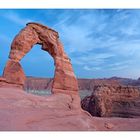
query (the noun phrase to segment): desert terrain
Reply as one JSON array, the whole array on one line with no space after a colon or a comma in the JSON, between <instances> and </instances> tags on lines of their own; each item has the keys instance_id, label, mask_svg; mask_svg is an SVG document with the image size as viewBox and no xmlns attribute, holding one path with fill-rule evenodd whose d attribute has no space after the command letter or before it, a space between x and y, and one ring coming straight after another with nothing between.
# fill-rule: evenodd
<instances>
[{"instance_id":1,"label":"desert terrain","mask_svg":"<svg viewBox=\"0 0 140 140\"><path fill-rule=\"evenodd\" d=\"M0 131L22 131L20 130L28 131L99 131L113 131L140 130L140 79L136 80L114 77L106 79L76 79L70 59L65 52L62 44L59 38L58 32L48 27L38 23L28 23L25 28L20 31L15 37L11 45L10 54L4 69L3 74L0 78ZM27 77L20 63L21 59L30 51L35 44L41 45L43 51L47 51L52 57L54 59L55 69L54 78L41 78Z\"/></svg>"}]
</instances>

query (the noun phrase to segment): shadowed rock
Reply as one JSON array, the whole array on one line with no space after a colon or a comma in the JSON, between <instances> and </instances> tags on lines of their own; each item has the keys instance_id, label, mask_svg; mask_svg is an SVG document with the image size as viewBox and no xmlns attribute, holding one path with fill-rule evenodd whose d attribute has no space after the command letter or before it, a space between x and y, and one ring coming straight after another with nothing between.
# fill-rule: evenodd
<instances>
[{"instance_id":1,"label":"shadowed rock","mask_svg":"<svg viewBox=\"0 0 140 140\"><path fill-rule=\"evenodd\" d=\"M81 103L83 109L88 111L89 112L94 116L107 117L125 117L127 118L140 117L140 92L138 88L130 86L119 86L117 85L115 86L104 85L95 87L93 94L84 98Z\"/></svg>"}]
</instances>

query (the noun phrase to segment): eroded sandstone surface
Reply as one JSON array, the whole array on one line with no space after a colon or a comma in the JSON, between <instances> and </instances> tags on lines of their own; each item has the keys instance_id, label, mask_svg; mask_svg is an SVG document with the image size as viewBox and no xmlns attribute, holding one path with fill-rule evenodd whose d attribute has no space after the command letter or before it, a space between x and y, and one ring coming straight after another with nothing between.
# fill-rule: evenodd
<instances>
[{"instance_id":1,"label":"eroded sandstone surface","mask_svg":"<svg viewBox=\"0 0 140 140\"><path fill-rule=\"evenodd\" d=\"M91 124L92 120L90 115L82 110L80 106L80 102L78 96L74 95L60 94L60 93L45 97L33 95L25 92L21 89L17 88L13 88L9 87L10 88L1 87L0 90L0 130L95 130L94 126L95 125Z\"/></svg>"},{"instance_id":2,"label":"eroded sandstone surface","mask_svg":"<svg viewBox=\"0 0 140 140\"><path fill-rule=\"evenodd\" d=\"M82 110L79 103L78 105L79 99L76 95L72 95L75 100L72 100L72 99L69 95L65 94L53 94L50 96L39 96L27 93L21 89L17 88L9 87L6 88L2 87L0 89L0 131L16 130L17 131L26 130L31 131L35 130L38 131L42 130L53 131L93 131L98 130L102 131L103 130L107 131L122 130L140 130L140 119L136 118L109 118L93 117L88 113Z\"/></svg>"},{"instance_id":3,"label":"eroded sandstone surface","mask_svg":"<svg viewBox=\"0 0 140 140\"><path fill-rule=\"evenodd\" d=\"M78 84L75 76L73 70L70 60L67 55L64 51L62 43L60 42L58 33L52 29L46 26L36 23L28 23L25 28L22 29L19 33L14 39L11 45L11 49L8 62L7 63L3 73L3 78L5 78L6 82L15 85L19 85L23 88L25 81L25 75L22 68L20 64L20 60L30 51L35 44L39 44L42 46L41 49L48 52L53 58L54 60L55 68L55 72L53 81L52 86L52 93L74 94L78 94Z\"/></svg>"},{"instance_id":4,"label":"eroded sandstone surface","mask_svg":"<svg viewBox=\"0 0 140 140\"><path fill-rule=\"evenodd\" d=\"M83 109L88 111L89 112L94 116L107 117L120 117L133 118L140 117L140 93L139 88L134 87L130 86L124 86L120 85L118 86L108 85L100 86L95 87L93 92L91 96L88 96L83 99L81 103Z\"/></svg>"}]
</instances>

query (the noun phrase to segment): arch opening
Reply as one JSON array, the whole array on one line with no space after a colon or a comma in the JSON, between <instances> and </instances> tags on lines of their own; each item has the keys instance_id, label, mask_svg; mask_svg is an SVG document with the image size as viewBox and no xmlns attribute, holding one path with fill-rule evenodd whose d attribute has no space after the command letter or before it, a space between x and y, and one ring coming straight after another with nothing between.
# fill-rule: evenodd
<instances>
[{"instance_id":1,"label":"arch opening","mask_svg":"<svg viewBox=\"0 0 140 140\"><path fill-rule=\"evenodd\" d=\"M25 73L26 77L26 80L24 86L24 90L29 93L32 93L36 95L51 95L52 84L54 75L55 68L54 63L54 61L52 57L48 52L44 51L41 50L42 45L34 45L32 49L25 55L21 61L21 64Z\"/></svg>"},{"instance_id":2,"label":"arch opening","mask_svg":"<svg viewBox=\"0 0 140 140\"><path fill-rule=\"evenodd\" d=\"M54 60L50 54L48 52L44 51L41 50L41 45L34 45L32 49L25 55L21 61L21 64L24 70L26 76L33 77L43 78L44 77L49 78L53 78L54 76L55 67L54 64Z\"/></svg>"}]
</instances>

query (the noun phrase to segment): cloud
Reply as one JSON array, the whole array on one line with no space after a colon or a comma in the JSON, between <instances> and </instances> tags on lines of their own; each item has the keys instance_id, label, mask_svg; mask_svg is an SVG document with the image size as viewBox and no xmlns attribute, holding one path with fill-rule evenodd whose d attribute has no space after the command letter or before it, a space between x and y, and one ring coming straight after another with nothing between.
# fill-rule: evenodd
<instances>
[{"instance_id":1,"label":"cloud","mask_svg":"<svg viewBox=\"0 0 140 140\"><path fill-rule=\"evenodd\" d=\"M87 72L86 76L90 77L91 73L93 72L97 74L96 76L100 75L101 76L103 75L103 71L109 75L119 75L132 76L132 77L137 75L139 77L138 69L140 69L139 61L140 57L140 46L139 48L140 40L140 29L139 31L140 23L140 10L128 10L118 9L114 10L108 9L109 10L99 9L91 9L87 10L85 9L75 10L67 9L56 10L52 9L48 10L44 9L45 10L40 10L30 11L30 17L26 12L26 16L24 13L12 10L9 10L1 15L7 20L11 21L19 25L24 25L28 22L33 21L37 21L48 25L58 31L60 35L60 40L63 42L65 51L70 57L75 70L78 75L83 75ZM34 60L38 61L45 58L43 55L38 58ZM30 61L35 61L31 59ZM34 13L34 16L31 15Z\"/></svg>"},{"instance_id":2,"label":"cloud","mask_svg":"<svg viewBox=\"0 0 140 140\"><path fill-rule=\"evenodd\" d=\"M9 37L3 34L0 34L0 42L9 43L11 41Z\"/></svg>"},{"instance_id":3,"label":"cloud","mask_svg":"<svg viewBox=\"0 0 140 140\"><path fill-rule=\"evenodd\" d=\"M112 63L107 65L106 68L107 70L111 71L115 71L127 69L129 66L129 64L130 66L132 62L130 59L129 61L117 62Z\"/></svg>"},{"instance_id":4,"label":"cloud","mask_svg":"<svg viewBox=\"0 0 140 140\"><path fill-rule=\"evenodd\" d=\"M122 66L118 66L110 68L109 70L114 71L123 70L129 67L127 66L129 65L124 65Z\"/></svg>"},{"instance_id":5,"label":"cloud","mask_svg":"<svg viewBox=\"0 0 140 140\"><path fill-rule=\"evenodd\" d=\"M140 21L138 21L138 17L140 17L140 11L132 10L87 10L83 10L77 14L77 11L71 11L71 13L68 11L63 13L59 15L58 19L58 23L54 26L60 33L61 38L64 43L65 49L70 56L71 56L72 62L75 65L83 66L83 69L87 71L96 71L102 70L117 71L122 70L131 69L135 67L135 62L140 56L139 54L140 50L139 43L140 45L140 31L138 30L140 25Z\"/></svg>"},{"instance_id":6,"label":"cloud","mask_svg":"<svg viewBox=\"0 0 140 140\"><path fill-rule=\"evenodd\" d=\"M3 15L3 16L7 19L13 22L22 26L25 26L26 24L27 23L33 21L32 19L24 18L19 15L15 12L11 11L7 12Z\"/></svg>"},{"instance_id":7,"label":"cloud","mask_svg":"<svg viewBox=\"0 0 140 140\"><path fill-rule=\"evenodd\" d=\"M19 12L14 12L14 10L9 10L6 12L4 12L0 15L3 17L6 19L7 19L15 23L16 24L23 26L27 25L26 24L26 23L34 21L34 19L26 18L22 16L19 14L17 13Z\"/></svg>"},{"instance_id":8,"label":"cloud","mask_svg":"<svg viewBox=\"0 0 140 140\"><path fill-rule=\"evenodd\" d=\"M95 24L92 22L90 23L88 19L92 17L91 16L90 14L86 15L82 12L72 11L71 12L67 11L68 12L65 12L61 15L60 15L58 23L55 26L54 24L55 29L59 31L62 41L64 41L64 45L67 46L66 49L69 53L80 52L80 53L82 52L91 50L93 48L92 39L88 37L89 31L90 30L91 30L92 23ZM87 43L88 41L88 45Z\"/></svg>"},{"instance_id":9,"label":"cloud","mask_svg":"<svg viewBox=\"0 0 140 140\"><path fill-rule=\"evenodd\" d=\"M99 67L93 67L85 66L82 68L88 71L101 70L103 68Z\"/></svg>"},{"instance_id":10,"label":"cloud","mask_svg":"<svg viewBox=\"0 0 140 140\"><path fill-rule=\"evenodd\" d=\"M108 57L97 57L94 62L92 60L91 62L93 63L87 63L89 62L85 63L86 62L81 61L84 63L81 63L79 64L84 66L83 69L89 71L97 71L105 69L104 70L112 71L116 71L126 69L130 66L128 65L130 65L134 62L132 60L120 62L106 63L105 58L109 58L109 54ZM86 60L88 61L88 59Z\"/></svg>"},{"instance_id":11,"label":"cloud","mask_svg":"<svg viewBox=\"0 0 140 140\"><path fill-rule=\"evenodd\" d=\"M77 56L75 61L73 61L73 63L82 65L86 64L87 66L87 64L92 65L99 65L104 63L106 59L107 60L110 59L110 58L115 56L113 54L105 53L96 54L94 53L90 53L88 54L82 55L78 57Z\"/></svg>"}]
</instances>

